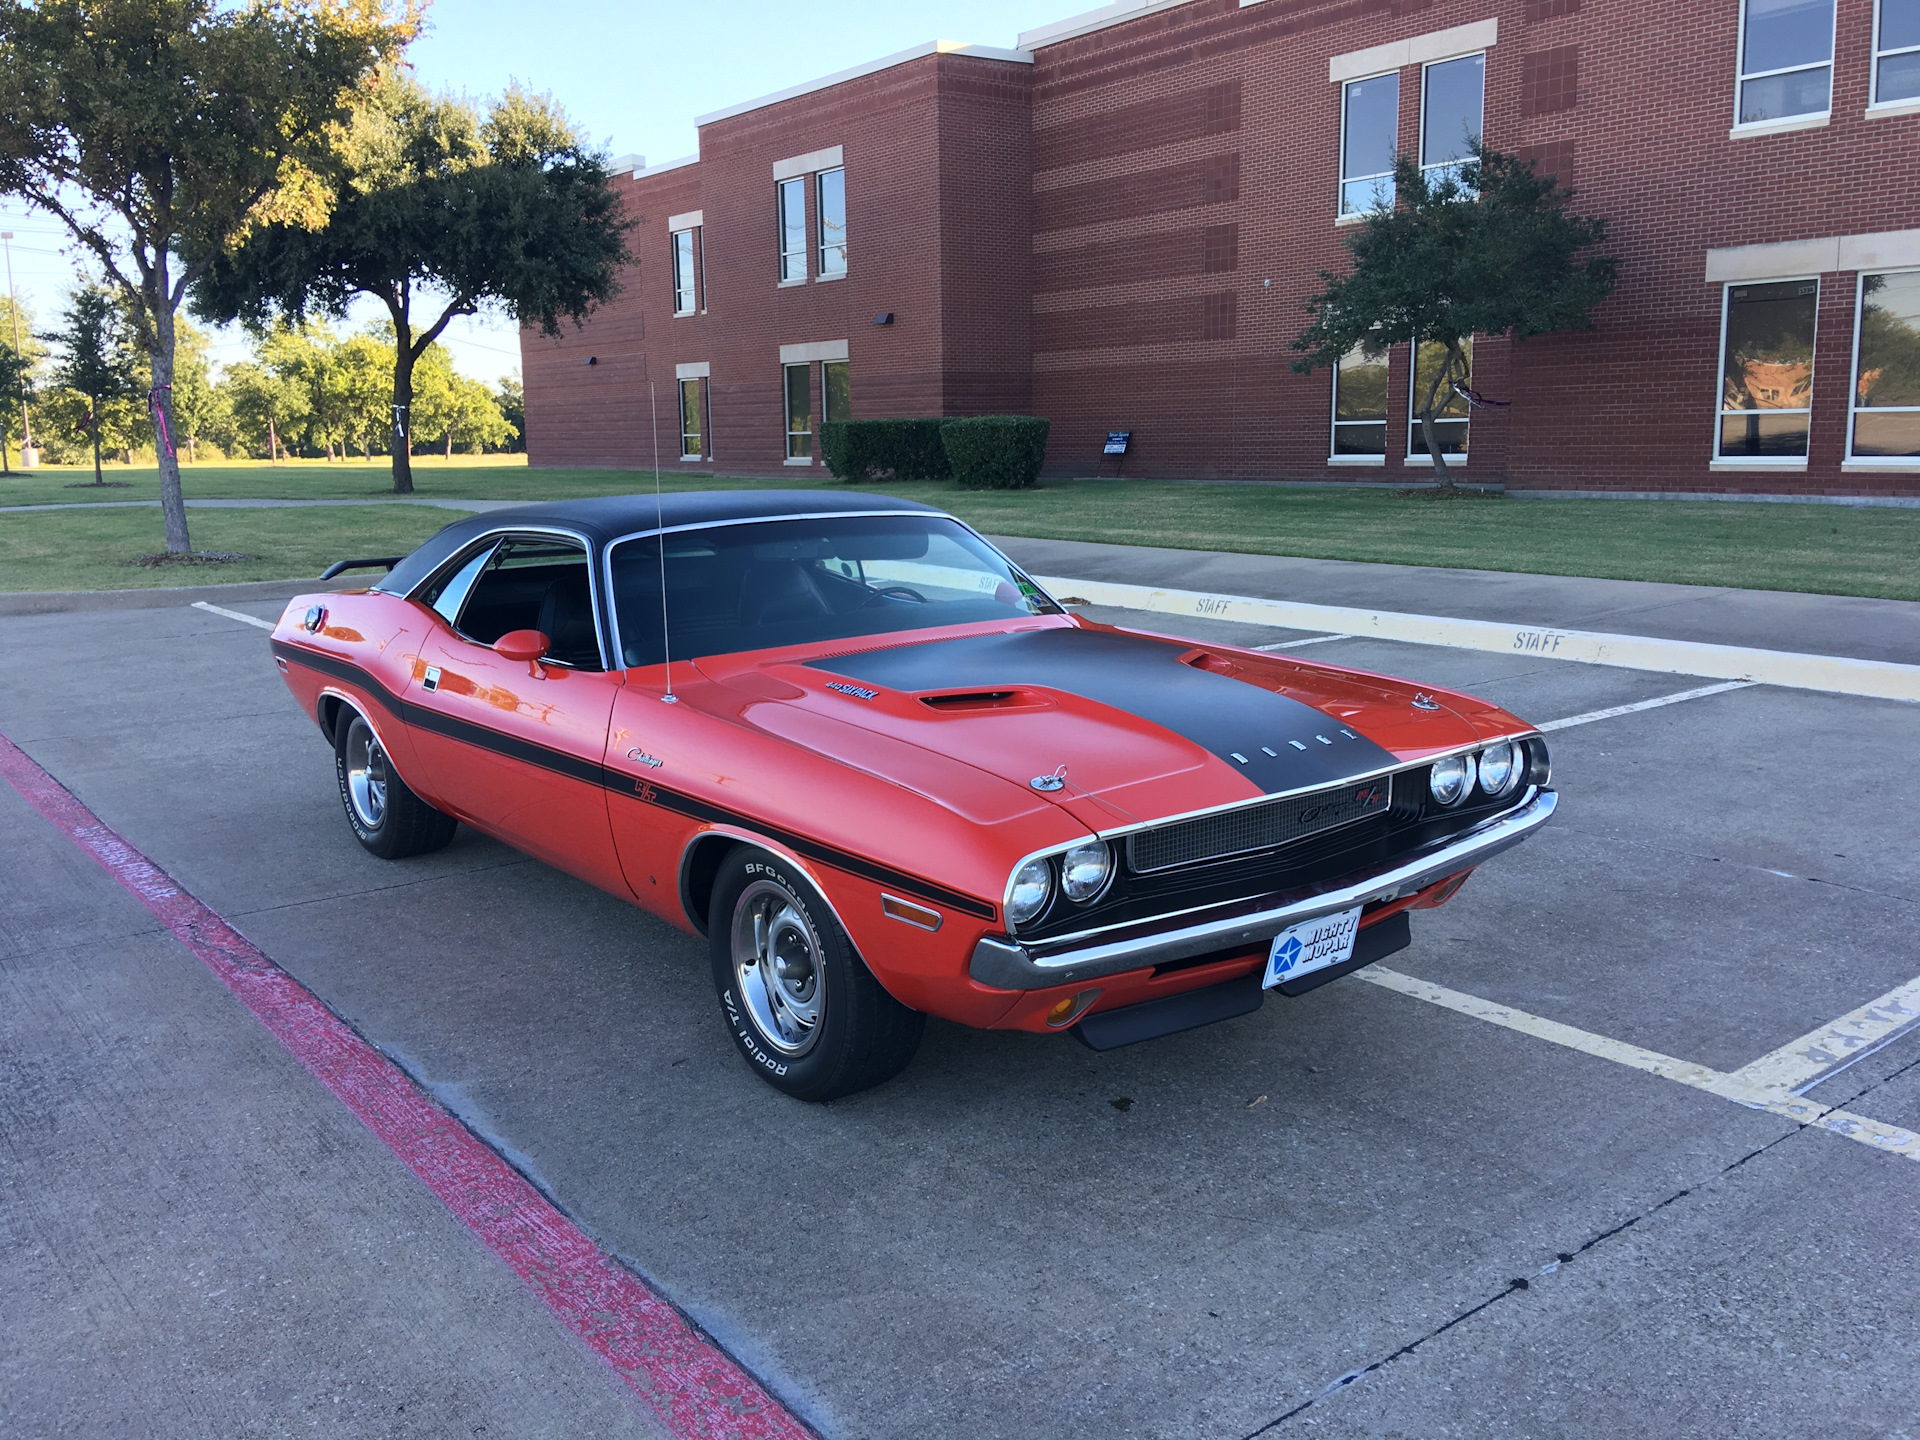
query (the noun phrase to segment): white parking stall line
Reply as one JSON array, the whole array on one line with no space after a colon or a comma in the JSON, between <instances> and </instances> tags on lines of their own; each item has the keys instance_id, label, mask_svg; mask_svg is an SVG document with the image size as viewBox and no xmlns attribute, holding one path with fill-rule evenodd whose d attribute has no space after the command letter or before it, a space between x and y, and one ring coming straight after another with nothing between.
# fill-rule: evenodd
<instances>
[{"instance_id":1,"label":"white parking stall line","mask_svg":"<svg viewBox=\"0 0 1920 1440\"><path fill-rule=\"evenodd\" d=\"M1269 652L1289 649L1354 638L1344 634L1325 634L1294 640L1285 641L1251 647L1256 650Z\"/></svg>"},{"instance_id":2,"label":"white parking stall line","mask_svg":"<svg viewBox=\"0 0 1920 1440\"><path fill-rule=\"evenodd\" d=\"M1734 1072L1734 1078L1763 1092L1778 1095L1800 1095L1823 1080L1880 1049L1920 1025L1920 978L1914 979L1818 1029L1800 1037Z\"/></svg>"},{"instance_id":3,"label":"white parking stall line","mask_svg":"<svg viewBox=\"0 0 1920 1440\"><path fill-rule=\"evenodd\" d=\"M1658 638L1352 608L1081 579L1035 576L1050 591L1075 594L1093 604L1294 629L1498 653L1515 653L1573 662L1905 701L1920 701L1920 665Z\"/></svg>"},{"instance_id":4,"label":"white parking stall line","mask_svg":"<svg viewBox=\"0 0 1920 1440\"><path fill-rule=\"evenodd\" d=\"M1356 977L1381 987L1483 1021L1697 1089L1751 1108L1767 1111L1805 1126L1818 1128L1890 1154L1920 1161L1920 1135L1782 1091L1765 1089L1738 1074L1729 1074L1573 1027L1410 976L1376 964L1355 973Z\"/></svg>"},{"instance_id":5,"label":"white parking stall line","mask_svg":"<svg viewBox=\"0 0 1920 1440\"><path fill-rule=\"evenodd\" d=\"M1585 713L1544 723L1537 727L1542 733L1560 730L1736 690L1753 687L1754 681L1730 681Z\"/></svg>"},{"instance_id":6,"label":"white parking stall line","mask_svg":"<svg viewBox=\"0 0 1920 1440\"><path fill-rule=\"evenodd\" d=\"M275 628L275 622L270 621L203 601L191 602L191 607L270 631Z\"/></svg>"}]
</instances>

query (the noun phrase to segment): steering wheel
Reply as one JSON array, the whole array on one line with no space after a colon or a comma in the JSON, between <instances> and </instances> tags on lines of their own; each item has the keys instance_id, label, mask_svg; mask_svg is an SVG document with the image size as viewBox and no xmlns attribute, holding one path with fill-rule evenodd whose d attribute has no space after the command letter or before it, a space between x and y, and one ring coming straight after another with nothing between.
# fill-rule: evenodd
<instances>
[{"instance_id":1,"label":"steering wheel","mask_svg":"<svg viewBox=\"0 0 1920 1440\"><path fill-rule=\"evenodd\" d=\"M874 599L885 599L924 604L928 602L924 595L908 586L897 584L870 587L871 593L870 597L862 602L863 607L874 603Z\"/></svg>"}]
</instances>

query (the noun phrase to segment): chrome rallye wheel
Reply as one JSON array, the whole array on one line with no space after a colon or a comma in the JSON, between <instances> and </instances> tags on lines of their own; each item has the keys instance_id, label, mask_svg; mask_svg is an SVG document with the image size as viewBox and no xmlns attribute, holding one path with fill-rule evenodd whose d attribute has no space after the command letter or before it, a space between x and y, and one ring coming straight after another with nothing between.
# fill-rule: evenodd
<instances>
[{"instance_id":1,"label":"chrome rallye wheel","mask_svg":"<svg viewBox=\"0 0 1920 1440\"><path fill-rule=\"evenodd\" d=\"M877 1085L898 1073L911 1059L924 1027L924 1016L899 1004L881 988L813 887L788 864L765 852L742 848L729 857L716 880L709 917L712 966L723 1012L735 1043L756 1073L783 1092L805 1100L826 1100Z\"/></svg>"},{"instance_id":2,"label":"chrome rallye wheel","mask_svg":"<svg viewBox=\"0 0 1920 1440\"><path fill-rule=\"evenodd\" d=\"M397 859L442 848L453 838L458 822L416 797L394 770L376 733L360 713L345 709L335 723L336 776L349 825L364 848L383 859Z\"/></svg>"}]
</instances>

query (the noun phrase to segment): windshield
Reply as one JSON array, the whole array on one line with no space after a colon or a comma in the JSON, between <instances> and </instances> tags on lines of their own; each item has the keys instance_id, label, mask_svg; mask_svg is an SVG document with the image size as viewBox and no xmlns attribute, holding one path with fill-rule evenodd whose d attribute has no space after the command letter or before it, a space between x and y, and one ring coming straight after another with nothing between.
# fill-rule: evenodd
<instances>
[{"instance_id":1,"label":"windshield","mask_svg":"<svg viewBox=\"0 0 1920 1440\"><path fill-rule=\"evenodd\" d=\"M679 660L930 627L1062 613L1029 580L966 528L944 516L913 515L798 519L712 527L665 536L666 601L673 659ZM648 536L622 541L610 550L612 589L624 662L629 668L662 662L661 538Z\"/></svg>"}]
</instances>

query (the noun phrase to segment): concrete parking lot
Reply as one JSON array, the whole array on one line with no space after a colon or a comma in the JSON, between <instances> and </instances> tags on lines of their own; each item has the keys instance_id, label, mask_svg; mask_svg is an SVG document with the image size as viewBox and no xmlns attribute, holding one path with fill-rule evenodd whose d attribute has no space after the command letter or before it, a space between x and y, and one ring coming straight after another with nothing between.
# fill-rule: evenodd
<instances>
[{"instance_id":1,"label":"concrete parking lot","mask_svg":"<svg viewBox=\"0 0 1920 1440\"><path fill-rule=\"evenodd\" d=\"M355 845L338 810L329 749L287 697L258 627L163 596L155 605L0 617L0 734L317 996L674 1305L805 1424L827 1437L1676 1436L1920 1437L1919 1166L1898 1137L1920 1129L1920 1038L1893 1009L1798 1078L1810 1114L1831 1107L1880 1129L1877 1144L1634 1061L1648 1053L1730 1077L1920 978L1920 704L1760 684L1629 710L1706 683L1677 674L1109 609L1096 618L1359 666L1484 694L1534 722L1622 712L1553 731L1557 819L1417 922L1389 985L1351 978L1221 1025L1101 1055L1066 1040L932 1026L915 1064L886 1087L821 1107L790 1102L748 1074L724 1036L701 942L467 830L441 854L385 865ZM656 1435L655 1415L115 881L8 786L0 786L0 1274L0 1431L12 1435ZM1920 664L1920 606L1026 543L1008 547L1038 571ZM272 618L280 602L255 597L222 608Z\"/></svg>"}]
</instances>

